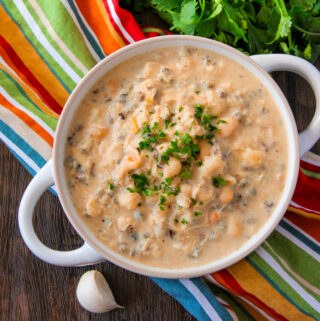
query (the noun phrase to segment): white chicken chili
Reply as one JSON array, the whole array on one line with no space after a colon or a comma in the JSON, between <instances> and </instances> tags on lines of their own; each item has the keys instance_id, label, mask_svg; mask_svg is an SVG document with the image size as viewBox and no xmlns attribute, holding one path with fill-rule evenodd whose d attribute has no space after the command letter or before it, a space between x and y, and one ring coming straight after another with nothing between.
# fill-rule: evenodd
<instances>
[{"instance_id":1,"label":"white chicken chili","mask_svg":"<svg viewBox=\"0 0 320 321\"><path fill-rule=\"evenodd\" d=\"M207 50L190 47L172 47L156 50L129 59L111 70L92 87L79 106L70 126L64 157L65 170L70 197L78 214L95 236L110 249L132 260L151 266L170 268L182 268L203 265L223 257L235 251L256 234L270 216L281 196L286 177L287 151L286 133L281 115L270 93L258 79L240 64L222 55Z\"/></svg>"}]
</instances>

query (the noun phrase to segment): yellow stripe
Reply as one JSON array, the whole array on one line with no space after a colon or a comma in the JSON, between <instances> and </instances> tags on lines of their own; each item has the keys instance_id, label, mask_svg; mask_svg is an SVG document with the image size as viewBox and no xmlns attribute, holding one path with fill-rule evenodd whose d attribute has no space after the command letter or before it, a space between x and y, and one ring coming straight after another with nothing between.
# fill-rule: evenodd
<instances>
[{"instance_id":1,"label":"yellow stripe","mask_svg":"<svg viewBox=\"0 0 320 321\"><path fill-rule=\"evenodd\" d=\"M125 44L122 39L116 31L113 26L111 22L108 14L104 5L102 1L96 1L97 4L100 12L104 19L110 32L114 38L119 44L121 47L125 46Z\"/></svg>"},{"instance_id":2,"label":"yellow stripe","mask_svg":"<svg viewBox=\"0 0 320 321\"><path fill-rule=\"evenodd\" d=\"M301 209L298 209L291 206L289 206L288 209L288 211L305 216L309 218L320 220L320 215L314 214L313 213L309 213Z\"/></svg>"},{"instance_id":3,"label":"yellow stripe","mask_svg":"<svg viewBox=\"0 0 320 321\"><path fill-rule=\"evenodd\" d=\"M314 319L300 312L297 308L284 298L245 260L243 260L238 263L228 268L228 270L237 281L243 289L252 294L278 313L286 318L291 321L302 321L300 320L309 321L307 320L314 321Z\"/></svg>"},{"instance_id":4,"label":"yellow stripe","mask_svg":"<svg viewBox=\"0 0 320 321\"><path fill-rule=\"evenodd\" d=\"M62 107L67 99L69 95L68 93L31 45L26 39L21 31L15 23L11 19L2 7L0 5L0 17L1 21L0 26L0 33L12 47L16 53L24 63L29 70L55 99Z\"/></svg>"},{"instance_id":5,"label":"yellow stripe","mask_svg":"<svg viewBox=\"0 0 320 321\"><path fill-rule=\"evenodd\" d=\"M41 99L31 90L29 86L24 83L21 79L16 77L6 66L0 63L0 68L6 71L10 76L16 80L26 93L31 100L45 113L57 119L59 118L59 115L53 112L52 110L42 103Z\"/></svg>"}]
</instances>

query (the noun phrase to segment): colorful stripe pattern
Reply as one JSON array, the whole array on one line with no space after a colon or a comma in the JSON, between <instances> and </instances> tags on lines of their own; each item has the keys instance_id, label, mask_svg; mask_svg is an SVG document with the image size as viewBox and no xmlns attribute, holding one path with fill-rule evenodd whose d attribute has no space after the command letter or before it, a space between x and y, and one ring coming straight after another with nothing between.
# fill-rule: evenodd
<instances>
[{"instance_id":1,"label":"colorful stripe pattern","mask_svg":"<svg viewBox=\"0 0 320 321\"><path fill-rule=\"evenodd\" d=\"M165 30L144 26L140 28L130 13L120 7L117 0L0 0L0 138L28 170L34 176L51 156L54 134L58 118L69 95L80 80L96 63L112 52L128 44L149 37L168 34ZM297 188L287 213L275 231L260 248L245 259L227 269L202 278L175 280L153 279L157 284L174 297L192 314L199 320L320 320L320 162L313 156L302 160Z\"/></svg>"}]
</instances>

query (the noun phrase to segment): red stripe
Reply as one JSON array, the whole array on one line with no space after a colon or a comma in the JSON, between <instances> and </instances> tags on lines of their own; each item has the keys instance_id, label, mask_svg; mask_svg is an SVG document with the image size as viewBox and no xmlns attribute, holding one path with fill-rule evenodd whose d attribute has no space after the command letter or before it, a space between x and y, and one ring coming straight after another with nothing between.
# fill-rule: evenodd
<instances>
[{"instance_id":1,"label":"red stripe","mask_svg":"<svg viewBox=\"0 0 320 321\"><path fill-rule=\"evenodd\" d=\"M305 169L316 173L320 173L320 167L316 165L311 164L305 161L301 160L300 162L300 166Z\"/></svg>"},{"instance_id":2,"label":"red stripe","mask_svg":"<svg viewBox=\"0 0 320 321\"><path fill-rule=\"evenodd\" d=\"M284 317L268 306L262 301L254 295L244 290L241 286L231 274L225 269L220 271L213 274L212 273L213 278L217 273L225 282L225 286L231 291L247 299L251 302L258 306L262 309L267 313L278 320L286 321L290 321Z\"/></svg>"},{"instance_id":3,"label":"red stripe","mask_svg":"<svg viewBox=\"0 0 320 321\"><path fill-rule=\"evenodd\" d=\"M319 224L319 220L317 219L306 217L306 216L295 213L288 211L287 211L285 215L285 219L286 218L291 222L317 241L320 242Z\"/></svg>"},{"instance_id":4,"label":"red stripe","mask_svg":"<svg viewBox=\"0 0 320 321\"><path fill-rule=\"evenodd\" d=\"M11 61L19 71L19 73L23 75L22 78L33 87L35 92L37 92L40 97L44 100L51 110L59 114L62 112L62 108L59 103L55 100L45 88L35 77L29 70L7 41L0 35L0 45L7 54Z\"/></svg>"},{"instance_id":5,"label":"red stripe","mask_svg":"<svg viewBox=\"0 0 320 321\"><path fill-rule=\"evenodd\" d=\"M123 9L119 6L119 1L117 0L111 0L113 4L116 14L121 22L121 23L124 28L130 35L133 39L135 41L137 41L142 40L146 38L144 34L131 13L127 10ZM107 0L103 0L104 5L109 16L111 22L113 26L116 31L121 37L125 44L130 44L130 43L123 34L118 25L114 19L111 13Z\"/></svg>"},{"instance_id":6,"label":"red stripe","mask_svg":"<svg viewBox=\"0 0 320 321\"><path fill-rule=\"evenodd\" d=\"M316 178L310 177L306 175L300 170L299 172L298 181L292 200L299 205L306 208L310 209L310 211L316 211L320 212L320 180Z\"/></svg>"}]
</instances>

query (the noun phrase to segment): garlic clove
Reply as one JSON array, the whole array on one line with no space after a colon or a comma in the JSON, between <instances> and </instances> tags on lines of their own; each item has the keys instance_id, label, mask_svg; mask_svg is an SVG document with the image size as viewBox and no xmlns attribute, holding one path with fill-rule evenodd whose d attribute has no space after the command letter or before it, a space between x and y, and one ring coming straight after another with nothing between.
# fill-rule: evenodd
<instances>
[{"instance_id":1,"label":"garlic clove","mask_svg":"<svg viewBox=\"0 0 320 321\"><path fill-rule=\"evenodd\" d=\"M105 278L98 270L87 271L87 272L83 274L79 281L77 288L76 293L77 298L82 307L87 310L94 313L100 313L107 312L113 309L118 308L123 308L116 303L114 297L110 288Z\"/></svg>"}]
</instances>

